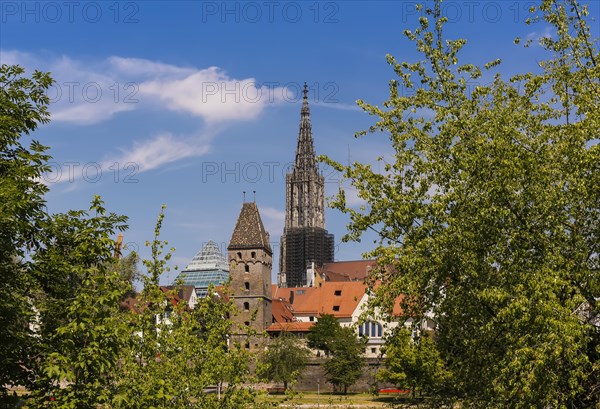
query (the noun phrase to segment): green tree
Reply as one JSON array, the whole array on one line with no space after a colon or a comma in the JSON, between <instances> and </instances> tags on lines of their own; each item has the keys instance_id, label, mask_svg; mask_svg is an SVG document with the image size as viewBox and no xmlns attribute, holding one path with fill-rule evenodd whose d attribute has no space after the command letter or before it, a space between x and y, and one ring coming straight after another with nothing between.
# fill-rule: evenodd
<instances>
[{"instance_id":1,"label":"green tree","mask_svg":"<svg viewBox=\"0 0 600 409\"><path fill-rule=\"evenodd\" d=\"M446 398L451 402L462 401L465 406L511 408L546 407L590 407L600 400L600 332L598 327L600 288L600 150L598 130L600 123L600 77L598 43L590 38L586 7L573 0L543 0L533 9L529 23L544 22L554 27L555 33L539 41L550 56L539 63L539 72L519 74L505 79L497 72L488 85L468 86L481 81L501 62L493 60L482 68L458 62L458 53L467 41L446 39L443 34L444 19L439 0L420 17L418 29L404 31L423 57L417 62L398 62L392 55L386 58L399 78L390 81L390 99L381 107L358 101L367 113L379 118L368 132L385 132L394 152L390 163L381 158L383 172L376 172L368 165L357 163L347 166L327 161L341 171L366 204L361 210L348 206L342 190L331 205L351 215L347 240L358 239L366 229L375 229L381 238L376 249L367 255L390 267L373 273L370 279L382 281L371 304L390 313L395 299L403 293L404 318L413 318L418 325L431 312L438 324L434 344L452 377Z\"/></svg>"},{"instance_id":2,"label":"green tree","mask_svg":"<svg viewBox=\"0 0 600 409\"><path fill-rule=\"evenodd\" d=\"M136 293L133 290L135 284L142 281L142 277L141 273L138 268L139 257L137 253L132 251L125 256L113 259L109 267L108 268L119 273L121 279L129 283L132 287L132 291L129 295L133 296Z\"/></svg>"},{"instance_id":3,"label":"green tree","mask_svg":"<svg viewBox=\"0 0 600 409\"><path fill-rule=\"evenodd\" d=\"M330 344L332 356L325 362L324 367L327 380L346 395L348 387L352 385L360 378L364 364L363 354L364 356L365 339L361 338L357 338L355 332L352 328L340 326L336 331L336 336L334 341Z\"/></svg>"},{"instance_id":4,"label":"green tree","mask_svg":"<svg viewBox=\"0 0 600 409\"><path fill-rule=\"evenodd\" d=\"M164 215L161 211L156 227L154 240L147 244L151 247L152 259L143 261L148 273L143 277L144 287L139 297L137 308L128 315L130 337L126 348L122 350L120 364L115 385L116 391L112 403L115 408L140 409L150 408L236 408L252 406L255 402L255 394L247 385L249 378L249 357L247 352L238 345L228 343L232 322L229 318L234 312L233 300L218 294L210 287L208 296L200 300L194 309L190 310L186 304L175 300L176 290L166 294L159 286L160 276L167 270L166 262L170 259L173 249L162 255L167 242L158 239Z\"/></svg>"},{"instance_id":5,"label":"green tree","mask_svg":"<svg viewBox=\"0 0 600 409\"><path fill-rule=\"evenodd\" d=\"M294 336L284 332L270 343L267 348L262 357L261 363L264 365L259 372L260 377L265 380L283 383L286 390L288 388L288 384L296 381L305 367L311 352L303 345L301 340Z\"/></svg>"},{"instance_id":6,"label":"green tree","mask_svg":"<svg viewBox=\"0 0 600 409\"><path fill-rule=\"evenodd\" d=\"M399 387L410 389L413 396L433 393L437 388L441 388L441 394L448 381L450 376L430 335L423 335L414 339L411 335L411 331L403 326L396 329L388 338L382 352L385 356L384 365L377 373L377 380L391 383Z\"/></svg>"},{"instance_id":7,"label":"green tree","mask_svg":"<svg viewBox=\"0 0 600 409\"><path fill-rule=\"evenodd\" d=\"M328 357L330 353L337 336L337 332L340 328L340 325L337 319L331 314L324 314L319 317L317 322L312 326L310 331L307 336L308 344L310 348L323 350Z\"/></svg>"},{"instance_id":8,"label":"green tree","mask_svg":"<svg viewBox=\"0 0 600 409\"><path fill-rule=\"evenodd\" d=\"M120 277L119 273L107 268L113 256L114 242L111 236L118 230L125 230L126 217L113 214L107 214L100 199L96 196L90 209L94 216L89 217L88 212L76 211L56 215L42 223L42 231L39 235L40 243L44 245L33 255L32 269L44 293L35 300L38 316L36 334L40 340L39 350L34 367L36 375L33 401L41 405L50 393L60 408L97 408L98 404L110 402L114 375L120 351L128 335L127 330L123 325L118 302L129 289L129 283Z\"/></svg>"},{"instance_id":9,"label":"green tree","mask_svg":"<svg viewBox=\"0 0 600 409\"><path fill-rule=\"evenodd\" d=\"M31 380L31 373L28 369L29 358L35 353L32 349L35 342L29 324L34 316L31 301L32 294L35 290L35 285L26 256L38 247L37 234L40 222L46 218L44 197L47 187L39 182L43 174L49 170L47 163L49 156L44 152L48 149L33 139L27 144L23 142L38 126L49 121L47 90L53 82L49 74L35 71L30 78L24 76L25 70L18 66L10 66L3 64L0 68L0 399L7 400L7 386L28 384Z\"/></svg>"}]
</instances>

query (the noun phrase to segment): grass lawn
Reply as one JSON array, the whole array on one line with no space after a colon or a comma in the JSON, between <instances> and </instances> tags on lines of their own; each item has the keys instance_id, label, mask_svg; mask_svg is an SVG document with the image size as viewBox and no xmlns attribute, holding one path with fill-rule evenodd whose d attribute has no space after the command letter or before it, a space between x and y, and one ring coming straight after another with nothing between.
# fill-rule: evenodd
<instances>
[{"instance_id":1,"label":"grass lawn","mask_svg":"<svg viewBox=\"0 0 600 409\"><path fill-rule=\"evenodd\" d=\"M395 396L377 396L367 393L349 393L346 395L334 394L327 392L318 394L315 392L299 392L290 396L283 394L273 394L266 397L264 401L275 403L280 403L280 407L325 408L343 408L352 407L364 409L375 408L382 408L394 401Z\"/></svg>"}]
</instances>

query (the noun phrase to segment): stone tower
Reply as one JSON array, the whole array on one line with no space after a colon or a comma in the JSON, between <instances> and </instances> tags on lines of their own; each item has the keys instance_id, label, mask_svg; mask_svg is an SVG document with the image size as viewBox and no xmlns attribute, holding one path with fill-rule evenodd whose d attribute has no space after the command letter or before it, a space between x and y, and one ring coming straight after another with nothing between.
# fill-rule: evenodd
<instances>
[{"instance_id":1,"label":"stone tower","mask_svg":"<svg viewBox=\"0 0 600 409\"><path fill-rule=\"evenodd\" d=\"M259 337L252 337L246 339L249 327L259 333L263 331L272 323L271 292L272 252L269 242L269 236L264 227L256 203L252 202L244 202L228 247L229 272L231 279L231 287L234 301L240 313L232 319L241 327L233 329L239 341L251 348L257 347L259 343Z\"/></svg>"},{"instance_id":2,"label":"stone tower","mask_svg":"<svg viewBox=\"0 0 600 409\"><path fill-rule=\"evenodd\" d=\"M324 177L320 174L316 162L308 101L308 90L305 82L300 125L294 166L291 172L286 175L286 210L284 231L281 238L280 269L278 277L278 286L283 287L294 287L310 285L307 281L306 269L314 263L317 267L334 260L334 237L325 230L324 201Z\"/></svg>"}]
</instances>

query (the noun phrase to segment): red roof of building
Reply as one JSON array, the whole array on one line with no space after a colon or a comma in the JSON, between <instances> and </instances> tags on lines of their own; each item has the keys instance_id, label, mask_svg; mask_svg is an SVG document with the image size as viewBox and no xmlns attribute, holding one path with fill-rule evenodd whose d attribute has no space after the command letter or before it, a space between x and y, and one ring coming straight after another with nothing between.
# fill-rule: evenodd
<instances>
[{"instance_id":1,"label":"red roof of building","mask_svg":"<svg viewBox=\"0 0 600 409\"><path fill-rule=\"evenodd\" d=\"M296 320L293 314L294 309L286 300L278 299L272 299L272 315L275 322L280 323L292 322Z\"/></svg>"},{"instance_id":2,"label":"red roof of building","mask_svg":"<svg viewBox=\"0 0 600 409\"><path fill-rule=\"evenodd\" d=\"M351 317L363 296L367 286L361 282L325 282L319 287L307 287L285 288L273 287L273 292L272 296L273 300L280 299L287 301L293 309L294 314L299 315L312 315L331 314L338 318L347 317Z\"/></svg>"},{"instance_id":3,"label":"red roof of building","mask_svg":"<svg viewBox=\"0 0 600 409\"><path fill-rule=\"evenodd\" d=\"M324 264L322 268L318 269L318 273L325 274L326 278L326 281L364 281L367 276L370 269L377 265L376 260L355 260L353 261L345 261L333 262Z\"/></svg>"}]
</instances>

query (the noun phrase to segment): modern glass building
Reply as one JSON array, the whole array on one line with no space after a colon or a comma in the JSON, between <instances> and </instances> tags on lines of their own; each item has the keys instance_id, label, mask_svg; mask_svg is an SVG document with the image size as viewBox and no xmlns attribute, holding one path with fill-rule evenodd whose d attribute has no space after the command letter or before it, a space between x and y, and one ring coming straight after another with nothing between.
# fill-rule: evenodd
<instances>
[{"instance_id":1,"label":"modern glass building","mask_svg":"<svg viewBox=\"0 0 600 409\"><path fill-rule=\"evenodd\" d=\"M208 288L211 284L216 286L225 284L229 278L229 266L225 256L221 252L219 248L215 242L209 241L196 255L187 266L177 277L173 283L174 286L180 279L183 285L194 285L197 297L205 297L207 293Z\"/></svg>"}]
</instances>

